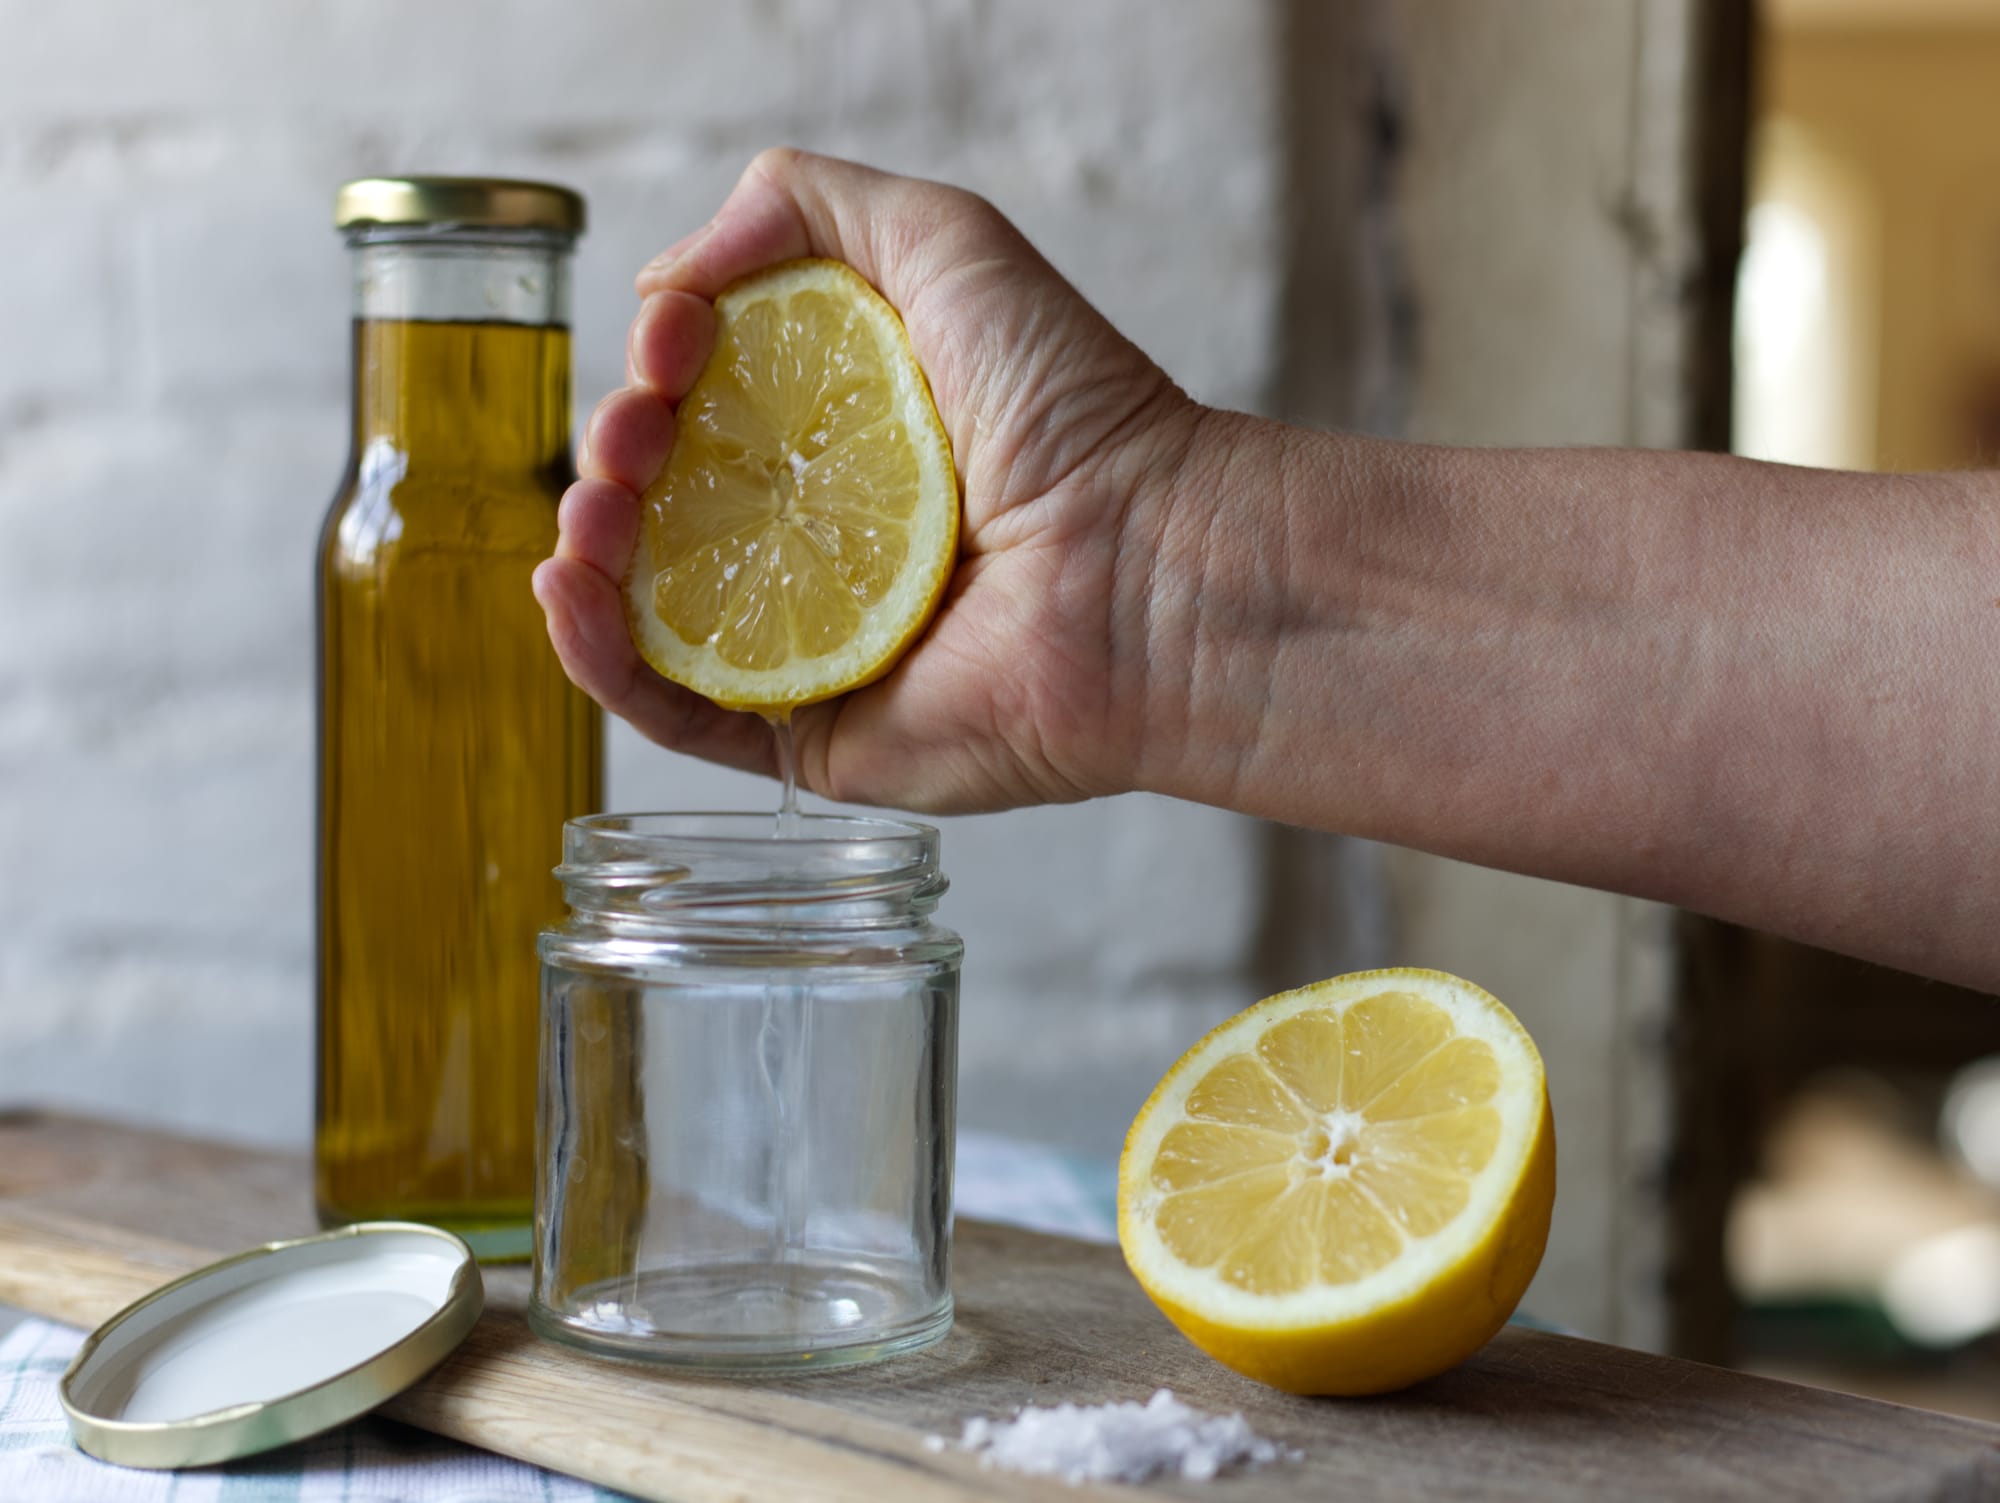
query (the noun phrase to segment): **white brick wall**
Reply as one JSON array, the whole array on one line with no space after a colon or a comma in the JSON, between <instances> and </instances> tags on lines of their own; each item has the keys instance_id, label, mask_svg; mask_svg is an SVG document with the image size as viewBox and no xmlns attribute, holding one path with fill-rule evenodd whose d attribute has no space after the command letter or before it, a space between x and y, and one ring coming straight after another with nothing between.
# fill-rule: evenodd
<instances>
[{"instance_id":1,"label":"white brick wall","mask_svg":"<svg viewBox=\"0 0 2000 1503\"><path fill-rule=\"evenodd\" d=\"M594 223L577 260L578 411L618 382L635 268L710 212L756 148L782 140L957 181L995 198L1106 311L1200 397L1240 406L1279 399L1279 370L1446 441L1631 443L1673 436L1673 384L1644 386L1633 351L1677 335L1680 310L1655 297L1622 205L1642 201L1633 78L1651 34L1685 26L1691 0L1149 0L119 0L0 0L0 688L0 1103L33 1098L243 1137L302 1143L310 1120L311 553L345 445L347 268L328 217L334 184L365 172L442 171L553 177L587 193ZM965 933L964 1117L1110 1155L1146 1087L1209 1022L1302 973L1391 960L1457 967L1521 1007L1549 1059L1563 1137L1564 1199L1534 1309L1610 1337L1658 1334L1657 1228L1645 1217L1662 1142L1656 1038L1668 989L1656 916L1603 898L1392 853L1387 896L1335 912L1342 885L1374 880L1375 854L1290 839L1274 854L1260 827L1214 812L1137 799L950 823L946 918ZM613 736L609 800L618 808L766 806L766 787ZM1368 96L1381 77L1404 151L1386 164ZM1282 307L1289 254L1296 289L1340 284L1315 311ZM1415 318L1391 326L1389 288L1407 291ZM1644 117L1662 141L1683 123L1670 107Z\"/></svg>"},{"instance_id":2,"label":"white brick wall","mask_svg":"<svg viewBox=\"0 0 2000 1503\"><path fill-rule=\"evenodd\" d=\"M310 1116L311 555L345 445L347 275L328 217L334 184L369 171L458 171L550 177L586 191L593 221L577 260L578 412L620 379L632 274L653 252L706 217L758 146L787 141L959 181L998 200L1078 283L1199 395L1247 403L1269 377L1280 245L1273 7L1178 0L715 4L455 0L0 3L0 244L0 612L0 1099L43 1099L234 1136L303 1142ZM1139 800L952 823L944 851L956 885L945 916L967 935L964 1098L969 1120L1056 1136L1108 1155L1147 1085L1203 1026L1255 997L1250 955L1261 891L1260 832L1232 816ZM614 807L763 806L769 790L615 736L609 798Z\"/></svg>"}]
</instances>

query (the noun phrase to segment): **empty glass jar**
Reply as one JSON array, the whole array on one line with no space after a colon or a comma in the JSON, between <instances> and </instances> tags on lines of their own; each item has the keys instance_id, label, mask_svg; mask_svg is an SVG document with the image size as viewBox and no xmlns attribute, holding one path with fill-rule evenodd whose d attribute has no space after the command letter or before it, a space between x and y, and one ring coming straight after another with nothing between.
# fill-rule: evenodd
<instances>
[{"instance_id":1,"label":"empty glass jar","mask_svg":"<svg viewBox=\"0 0 2000 1503\"><path fill-rule=\"evenodd\" d=\"M707 1368L823 1367L870 1361L933 1344L950 1330L949 1258L960 939L930 920L944 887L935 829L889 820L806 815L781 839L770 815L596 815L568 821L560 869L571 914L541 938L543 993L540 1129L532 1321L540 1334L618 1355Z\"/></svg>"}]
</instances>

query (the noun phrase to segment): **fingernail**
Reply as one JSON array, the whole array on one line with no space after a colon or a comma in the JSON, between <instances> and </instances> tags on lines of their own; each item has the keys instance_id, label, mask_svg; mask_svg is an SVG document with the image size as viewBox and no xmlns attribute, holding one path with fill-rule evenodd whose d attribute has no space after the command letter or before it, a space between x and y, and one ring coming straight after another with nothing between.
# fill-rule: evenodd
<instances>
[{"instance_id":1,"label":"fingernail","mask_svg":"<svg viewBox=\"0 0 2000 1503\"><path fill-rule=\"evenodd\" d=\"M547 617L550 613L550 605L546 595L545 579L548 567L554 559L545 559L532 571L530 581L531 592Z\"/></svg>"},{"instance_id":2,"label":"fingernail","mask_svg":"<svg viewBox=\"0 0 2000 1503\"><path fill-rule=\"evenodd\" d=\"M610 398L609 394L596 403L578 431L575 440L573 466L580 478L590 462L592 431L604 404Z\"/></svg>"}]
</instances>

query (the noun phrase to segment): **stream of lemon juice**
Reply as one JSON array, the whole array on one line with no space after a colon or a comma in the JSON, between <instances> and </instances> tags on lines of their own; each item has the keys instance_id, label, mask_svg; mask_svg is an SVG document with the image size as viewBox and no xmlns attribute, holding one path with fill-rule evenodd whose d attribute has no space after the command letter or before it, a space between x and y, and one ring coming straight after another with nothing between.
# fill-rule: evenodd
<instances>
[{"instance_id":1,"label":"stream of lemon juice","mask_svg":"<svg viewBox=\"0 0 2000 1503\"><path fill-rule=\"evenodd\" d=\"M798 838L800 832L800 813L797 800L796 756L789 707L764 715L773 732L778 772L782 792L775 822L774 839Z\"/></svg>"},{"instance_id":2,"label":"stream of lemon juice","mask_svg":"<svg viewBox=\"0 0 2000 1503\"><path fill-rule=\"evenodd\" d=\"M813 1022L810 988L802 985L773 985L764 989L759 1034L759 1065L772 1127L767 1189L772 1210L772 1263L780 1269L799 1261L804 1248L806 1203L810 1185L809 1138L805 1120ZM782 794L772 833L774 839L798 839L802 832L797 796L796 754L789 707L764 716L772 730Z\"/></svg>"}]
</instances>

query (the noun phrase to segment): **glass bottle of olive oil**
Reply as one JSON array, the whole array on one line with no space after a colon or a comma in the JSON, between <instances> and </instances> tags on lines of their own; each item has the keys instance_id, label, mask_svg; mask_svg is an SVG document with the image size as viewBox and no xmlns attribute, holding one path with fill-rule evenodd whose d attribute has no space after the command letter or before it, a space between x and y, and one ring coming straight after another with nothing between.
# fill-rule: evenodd
<instances>
[{"instance_id":1,"label":"glass bottle of olive oil","mask_svg":"<svg viewBox=\"0 0 2000 1503\"><path fill-rule=\"evenodd\" d=\"M531 1221L538 1021L537 932L563 910L551 870L560 858L563 820L600 807L600 728L597 709L567 682L549 643L529 577L555 544L557 502L571 475L567 256L582 225L582 200L562 188L497 180L415 178L347 183L336 202L355 268L353 436L348 470L325 523L319 554L318 1073L315 1147L317 1200L322 1220L417 1219L457 1230L483 1258L525 1255Z\"/></svg>"}]
</instances>

